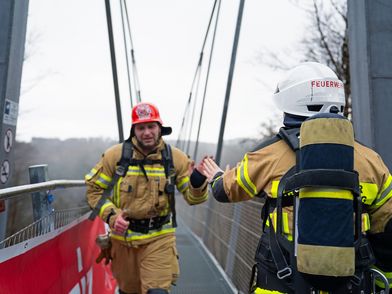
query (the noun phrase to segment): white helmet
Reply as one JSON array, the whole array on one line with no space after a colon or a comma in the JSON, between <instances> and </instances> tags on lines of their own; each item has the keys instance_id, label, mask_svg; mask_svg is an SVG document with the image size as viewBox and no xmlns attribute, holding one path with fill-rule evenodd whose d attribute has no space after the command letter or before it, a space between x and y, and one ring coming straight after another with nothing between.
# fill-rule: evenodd
<instances>
[{"instance_id":1,"label":"white helmet","mask_svg":"<svg viewBox=\"0 0 392 294\"><path fill-rule=\"evenodd\" d=\"M277 88L274 94L274 100L278 108L285 113L302 116L311 116L317 113L323 113L330 112L332 107L336 107L339 113L342 114L344 108L345 102L344 84L330 68L322 64L315 62L305 62L288 71L285 77L278 83Z\"/></svg>"}]
</instances>

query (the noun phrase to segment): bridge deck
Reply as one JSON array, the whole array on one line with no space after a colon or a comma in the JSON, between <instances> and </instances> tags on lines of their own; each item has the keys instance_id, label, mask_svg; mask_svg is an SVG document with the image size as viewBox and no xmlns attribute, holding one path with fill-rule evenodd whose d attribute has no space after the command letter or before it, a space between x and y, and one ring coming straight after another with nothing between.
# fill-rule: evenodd
<instances>
[{"instance_id":1,"label":"bridge deck","mask_svg":"<svg viewBox=\"0 0 392 294\"><path fill-rule=\"evenodd\" d=\"M197 238L179 218L176 236L177 236L177 246L180 257L180 276L176 286L172 287L171 293L180 294L225 294L236 293L236 291L230 283L222 270L211 257Z\"/></svg>"}]
</instances>

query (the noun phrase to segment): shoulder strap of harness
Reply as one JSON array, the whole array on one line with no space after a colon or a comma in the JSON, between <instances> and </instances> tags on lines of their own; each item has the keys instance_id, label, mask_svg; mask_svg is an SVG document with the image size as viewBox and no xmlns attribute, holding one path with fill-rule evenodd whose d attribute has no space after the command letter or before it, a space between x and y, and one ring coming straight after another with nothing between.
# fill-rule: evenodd
<instances>
[{"instance_id":1,"label":"shoulder strap of harness","mask_svg":"<svg viewBox=\"0 0 392 294\"><path fill-rule=\"evenodd\" d=\"M295 151L299 150L299 137L300 129L298 128L289 128L289 129L282 127L277 135L280 138L286 142L290 147L293 151Z\"/></svg>"},{"instance_id":2,"label":"shoulder strap of harness","mask_svg":"<svg viewBox=\"0 0 392 294\"><path fill-rule=\"evenodd\" d=\"M263 209L262 215L264 213L263 226L268 218L270 223L269 228L269 240L271 247L271 253L277 269L277 275L278 279L282 279L289 277L293 274L293 265L288 263L285 256L282 251L282 247L291 257L293 253L293 245L282 236L282 229L283 201L285 197L293 198L290 196L284 196L285 185L288 178L294 174L298 170L299 154L299 128L287 129L281 127L277 136L285 141L296 154L296 165L284 174L279 183L278 187L276 203L277 216L276 219L276 233L275 231L272 220L269 215L269 198L266 199L266 209Z\"/></svg>"},{"instance_id":3,"label":"shoulder strap of harness","mask_svg":"<svg viewBox=\"0 0 392 294\"><path fill-rule=\"evenodd\" d=\"M296 159L298 163L299 157L299 152L297 152L299 149L299 139L298 139L300 128L292 128L288 129L283 127L281 127L279 131L275 136L270 139L260 143L254 150L258 150L281 140L285 141L288 146L294 151L296 152ZM263 232L269 215L271 207L277 207L277 199L272 199L269 197L267 197L265 192L261 191L256 197L265 198L265 202L261 211L261 218L263 222ZM292 205L292 199L285 198L279 203L285 206ZM282 192L283 188L282 179L287 178L288 174L287 172L282 178L278 187L278 194ZM290 176L297 170L297 167L290 169Z\"/></svg>"},{"instance_id":4,"label":"shoulder strap of harness","mask_svg":"<svg viewBox=\"0 0 392 294\"><path fill-rule=\"evenodd\" d=\"M120 161L117 163L116 174L118 174L123 177L124 176L125 176L127 172L133 156L133 149L132 144L130 139L124 141L122 148L122 153Z\"/></svg>"},{"instance_id":5,"label":"shoulder strap of harness","mask_svg":"<svg viewBox=\"0 0 392 294\"><path fill-rule=\"evenodd\" d=\"M175 185L176 175L173 160L171 147L169 144L165 144L165 148L162 151L162 158L166 176L168 183L166 184L165 191L168 195L169 199L169 204L172 215L172 225L173 227L177 227L176 217L175 200Z\"/></svg>"},{"instance_id":6,"label":"shoulder strap of harness","mask_svg":"<svg viewBox=\"0 0 392 294\"><path fill-rule=\"evenodd\" d=\"M170 170L173 169L174 171L174 166L172 158L172 152L170 144L165 144L165 148L162 151L162 158L166 176L169 176L170 174Z\"/></svg>"},{"instance_id":7,"label":"shoulder strap of harness","mask_svg":"<svg viewBox=\"0 0 392 294\"><path fill-rule=\"evenodd\" d=\"M130 138L122 143L122 152L120 161L117 164L116 170L111 182L110 182L108 186L104 191L100 199L97 204L93 209L89 217L90 220L94 220L97 215L98 215L100 210L105 203L107 199L110 195L114 185L118 182L119 178L125 176L127 172L133 155L133 150Z\"/></svg>"}]
</instances>

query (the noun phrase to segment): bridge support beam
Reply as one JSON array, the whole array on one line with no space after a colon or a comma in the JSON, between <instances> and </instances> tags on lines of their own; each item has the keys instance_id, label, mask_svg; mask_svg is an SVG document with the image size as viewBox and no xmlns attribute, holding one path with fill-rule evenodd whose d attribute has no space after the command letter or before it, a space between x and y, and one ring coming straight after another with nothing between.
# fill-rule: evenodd
<instances>
[{"instance_id":1,"label":"bridge support beam","mask_svg":"<svg viewBox=\"0 0 392 294\"><path fill-rule=\"evenodd\" d=\"M348 15L350 62L351 87L352 91L352 102L353 120L356 136L360 141L376 150L381 155L389 169L392 170L392 140L390 122L390 118L392 110L392 58L392 17L392 6L390 1L386 0L372 1L374 0L348 0Z\"/></svg>"}]
</instances>

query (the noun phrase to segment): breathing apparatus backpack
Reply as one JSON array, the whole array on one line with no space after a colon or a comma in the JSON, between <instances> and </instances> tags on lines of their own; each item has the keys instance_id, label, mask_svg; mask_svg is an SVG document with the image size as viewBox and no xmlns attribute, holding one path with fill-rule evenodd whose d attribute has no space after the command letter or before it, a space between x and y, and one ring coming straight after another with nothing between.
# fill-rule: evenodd
<instances>
[{"instance_id":1,"label":"breathing apparatus backpack","mask_svg":"<svg viewBox=\"0 0 392 294\"><path fill-rule=\"evenodd\" d=\"M278 282L284 283L291 293L320 293L316 291L328 291L328 293L362 293L358 290L369 287L365 273L375 260L369 244L362 232L362 202L360 197L358 173L354 169L354 136L351 122L338 114L316 114L304 121L301 126L298 139L298 131L281 129L277 137L283 139L296 153L296 165L285 174L279 182L277 198L271 208L271 199L267 197L262 213L263 222L269 221L267 242L272 261L269 266L265 256L265 238L261 237L256 254L256 264L252 271L256 272L260 266L269 270ZM283 206L293 206L293 219L292 238L290 242L283 231ZM276 222L270 217L271 209L276 209ZM257 283L262 283L258 277ZM262 288L264 285L255 285Z\"/></svg>"}]
</instances>

